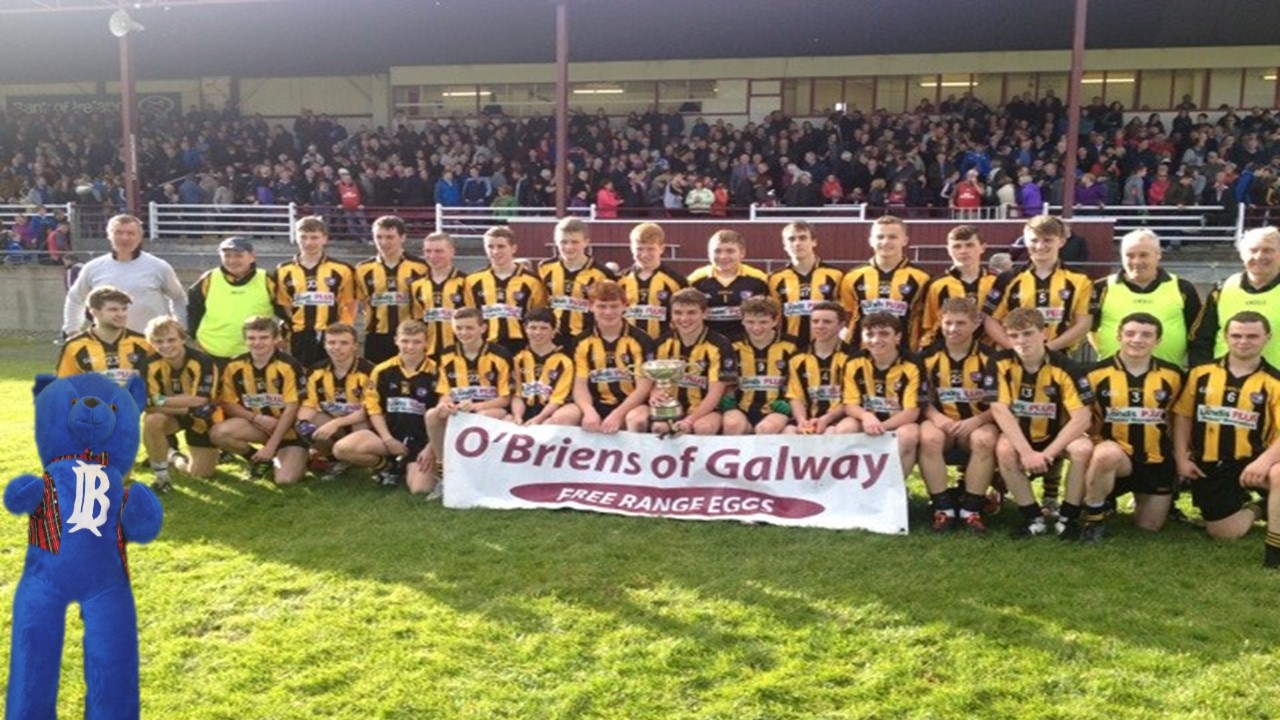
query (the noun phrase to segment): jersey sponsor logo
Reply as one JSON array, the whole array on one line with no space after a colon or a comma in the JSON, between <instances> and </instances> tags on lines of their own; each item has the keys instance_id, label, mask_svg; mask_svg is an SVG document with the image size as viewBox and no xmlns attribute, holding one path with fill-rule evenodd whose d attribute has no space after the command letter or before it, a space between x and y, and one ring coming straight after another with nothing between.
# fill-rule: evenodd
<instances>
[{"instance_id":1,"label":"jersey sponsor logo","mask_svg":"<svg viewBox=\"0 0 1280 720\"><path fill-rule=\"evenodd\" d=\"M450 397L454 402L475 401L484 401L494 399L498 397L498 393L497 388L484 386L473 386L471 387L465 387L453 388L450 392Z\"/></svg>"},{"instance_id":2,"label":"jersey sponsor logo","mask_svg":"<svg viewBox=\"0 0 1280 720\"><path fill-rule=\"evenodd\" d=\"M1123 407L1121 408L1106 408L1104 415L1104 422L1124 424L1163 424L1166 420L1166 411L1162 409L1157 409L1137 407Z\"/></svg>"},{"instance_id":3,"label":"jersey sponsor logo","mask_svg":"<svg viewBox=\"0 0 1280 720\"><path fill-rule=\"evenodd\" d=\"M588 380L592 383L601 383L632 382L633 376L629 370L618 368L604 368L606 369L593 370L588 373Z\"/></svg>"},{"instance_id":4,"label":"jersey sponsor logo","mask_svg":"<svg viewBox=\"0 0 1280 720\"><path fill-rule=\"evenodd\" d=\"M72 513L68 519L70 527L68 534L87 529L95 536L102 537L99 529L105 524L111 503L106 494L110 486L110 480L102 465L76 460L76 465L73 469L76 480L76 494Z\"/></svg>"},{"instance_id":5,"label":"jersey sponsor logo","mask_svg":"<svg viewBox=\"0 0 1280 720\"><path fill-rule=\"evenodd\" d=\"M331 292L304 292L298 293L294 296L294 306L330 306L335 304L336 295Z\"/></svg>"},{"instance_id":6,"label":"jersey sponsor logo","mask_svg":"<svg viewBox=\"0 0 1280 720\"><path fill-rule=\"evenodd\" d=\"M409 397L394 397L388 399L386 405L386 412L399 414L424 415L426 411L426 407L425 403Z\"/></svg>"},{"instance_id":7,"label":"jersey sponsor logo","mask_svg":"<svg viewBox=\"0 0 1280 720\"><path fill-rule=\"evenodd\" d=\"M820 385L807 388L809 398L814 401L826 402L827 401L840 401L842 397L841 387L837 385Z\"/></svg>"},{"instance_id":8,"label":"jersey sponsor logo","mask_svg":"<svg viewBox=\"0 0 1280 720\"><path fill-rule=\"evenodd\" d=\"M1047 419L1051 419L1057 416L1057 403L1037 403L1020 400L1014 400L1011 406L1011 410L1015 416L1036 419L1040 418Z\"/></svg>"},{"instance_id":9,"label":"jersey sponsor logo","mask_svg":"<svg viewBox=\"0 0 1280 720\"><path fill-rule=\"evenodd\" d=\"M485 320L502 319L511 319L520 320L523 315L523 310L518 306L503 304L495 304L491 305L485 305L481 307L482 316Z\"/></svg>"},{"instance_id":10,"label":"jersey sponsor logo","mask_svg":"<svg viewBox=\"0 0 1280 720\"><path fill-rule=\"evenodd\" d=\"M139 375L138 371L133 369L115 368L100 370L100 374L117 383L122 387L126 386L130 378Z\"/></svg>"},{"instance_id":11,"label":"jersey sponsor logo","mask_svg":"<svg viewBox=\"0 0 1280 720\"><path fill-rule=\"evenodd\" d=\"M360 410L363 406L357 403L325 402L320 402L320 409L325 413L333 417L341 417L349 415Z\"/></svg>"},{"instance_id":12,"label":"jersey sponsor logo","mask_svg":"<svg viewBox=\"0 0 1280 720\"><path fill-rule=\"evenodd\" d=\"M738 381L738 387L744 391L763 391L778 390L785 386L787 378L779 376L752 376L750 377L741 377Z\"/></svg>"},{"instance_id":13,"label":"jersey sponsor logo","mask_svg":"<svg viewBox=\"0 0 1280 720\"><path fill-rule=\"evenodd\" d=\"M453 308L432 308L424 311L423 320L428 323L433 322L451 322L454 312Z\"/></svg>"},{"instance_id":14,"label":"jersey sponsor logo","mask_svg":"<svg viewBox=\"0 0 1280 720\"><path fill-rule=\"evenodd\" d=\"M631 320L648 320L665 321L667 318L667 311L665 307L652 305L638 305L627 308L624 312L624 318Z\"/></svg>"},{"instance_id":15,"label":"jersey sponsor logo","mask_svg":"<svg viewBox=\"0 0 1280 720\"><path fill-rule=\"evenodd\" d=\"M581 313L586 313L589 309L589 302L585 299L581 299L565 296L557 296L550 299L550 307L555 310L567 311Z\"/></svg>"},{"instance_id":16,"label":"jersey sponsor logo","mask_svg":"<svg viewBox=\"0 0 1280 720\"><path fill-rule=\"evenodd\" d=\"M521 384L521 396L530 399L539 398L544 400L550 396L553 390L550 384L538 382L527 382Z\"/></svg>"},{"instance_id":17,"label":"jersey sponsor logo","mask_svg":"<svg viewBox=\"0 0 1280 720\"><path fill-rule=\"evenodd\" d=\"M877 299L868 299L860 301L860 308L863 315L867 315L880 312L886 312L898 317L902 317L906 316L909 309L909 304L905 301L882 298Z\"/></svg>"},{"instance_id":18,"label":"jersey sponsor logo","mask_svg":"<svg viewBox=\"0 0 1280 720\"><path fill-rule=\"evenodd\" d=\"M719 306L709 308L707 315L707 320L712 321L718 321L737 320L741 319L741 308L737 306Z\"/></svg>"},{"instance_id":19,"label":"jersey sponsor logo","mask_svg":"<svg viewBox=\"0 0 1280 720\"><path fill-rule=\"evenodd\" d=\"M270 408L283 409L285 404L282 394L276 393L254 393L250 394L245 394L242 399L243 406L253 410Z\"/></svg>"},{"instance_id":20,"label":"jersey sponsor logo","mask_svg":"<svg viewBox=\"0 0 1280 720\"><path fill-rule=\"evenodd\" d=\"M810 300L802 300L800 301L788 302L784 304L783 309L784 316L790 317L811 315L813 308L818 302Z\"/></svg>"},{"instance_id":21,"label":"jersey sponsor logo","mask_svg":"<svg viewBox=\"0 0 1280 720\"><path fill-rule=\"evenodd\" d=\"M371 304L376 307L407 304L409 300L407 293L399 292L383 292L381 293L374 293L371 297Z\"/></svg>"},{"instance_id":22,"label":"jersey sponsor logo","mask_svg":"<svg viewBox=\"0 0 1280 720\"><path fill-rule=\"evenodd\" d=\"M708 380L706 376L687 373L676 379L676 383L679 387L705 389L708 387Z\"/></svg>"},{"instance_id":23,"label":"jersey sponsor logo","mask_svg":"<svg viewBox=\"0 0 1280 720\"><path fill-rule=\"evenodd\" d=\"M1257 429L1260 416L1258 412L1246 411L1230 407L1199 405L1197 409L1197 421L1207 423L1214 423L1253 430Z\"/></svg>"},{"instance_id":24,"label":"jersey sponsor logo","mask_svg":"<svg viewBox=\"0 0 1280 720\"><path fill-rule=\"evenodd\" d=\"M943 404L968 404L984 402L991 399L990 395L987 391L980 389L969 389L957 387L950 388L937 388L937 395L938 401Z\"/></svg>"},{"instance_id":25,"label":"jersey sponsor logo","mask_svg":"<svg viewBox=\"0 0 1280 720\"><path fill-rule=\"evenodd\" d=\"M1046 324L1060 324L1065 319L1065 310L1062 308L1040 306L1036 308L1041 314Z\"/></svg>"},{"instance_id":26,"label":"jersey sponsor logo","mask_svg":"<svg viewBox=\"0 0 1280 720\"><path fill-rule=\"evenodd\" d=\"M863 407L868 410L874 413L894 413L902 410L902 405L900 400L895 397L885 397L871 395L863 397Z\"/></svg>"}]
</instances>

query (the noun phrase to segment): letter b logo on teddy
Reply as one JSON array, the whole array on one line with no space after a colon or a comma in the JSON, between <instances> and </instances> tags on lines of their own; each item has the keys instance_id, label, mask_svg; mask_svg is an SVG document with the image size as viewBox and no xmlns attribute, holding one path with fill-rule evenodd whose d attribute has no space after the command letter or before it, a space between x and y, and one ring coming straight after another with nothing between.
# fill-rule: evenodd
<instances>
[{"instance_id":1,"label":"letter b logo on teddy","mask_svg":"<svg viewBox=\"0 0 1280 720\"><path fill-rule=\"evenodd\" d=\"M106 522L111 500L105 495L111 483L102 466L77 460L75 470L77 491L73 511L68 521L71 525L68 534L88 528L95 536L102 537L98 529Z\"/></svg>"}]
</instances>

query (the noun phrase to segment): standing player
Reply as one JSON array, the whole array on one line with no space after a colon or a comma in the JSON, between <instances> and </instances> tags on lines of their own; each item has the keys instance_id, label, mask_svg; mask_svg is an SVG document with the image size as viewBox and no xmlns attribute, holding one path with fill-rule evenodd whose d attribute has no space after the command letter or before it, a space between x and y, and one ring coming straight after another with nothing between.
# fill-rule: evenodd
<instances>
[{"instance_id":1,"label":"standing player","mask_svg":"<svg viewBox=\"0 0 1280 720\"><path fill-rule=\"evenodd\" d=\"M292 357L277 350L275 345L279 339L279 325L275 318L258 316L245 320L243 333L248 352L231 360L221 372L220 406L225 418L210 428L210 440L220 449L241 455L250 463L253 475L265 474L267 468L274 468L274 482L280 485L293 484L302 479L306 469L307 449L293 429L300 405L300 396L304 371ZM261 445L256 451L251 445Z\"/></svg>"},{"instance_id":2,"label":"standing player","mask_svg":"<svg viewBox=\"0 0 1280 720\"><path fill-rule=\"evenodd\" d=\"M869 240L873 255L867 265L855 268L843 277L840 288L840 302L850 314L848 339L855 344L860 340L862 319L874 313L888 313L898 320L904 342L915 346L914 339L918 338L924 285L929 281L929 274L906 260L905 249L909 240L904 221L896 217L887 215L879 218L872 225Z\"/></svg>"},{"instance_id":3,"label":"standing player","mask_svg":"<svg viewBox=\"0 0 1280 720\"><path fill-rule=\"evenodd\" d=\"M941 323L941 308L948 299L957 298L972 299L979 308L989 294L996 280L996 276L984 270L981 258L985 252L985 244L977 228L970 225L962 225L954 228L947 235L946 248L953 265L946 273L929 281L925 288L922 313L920 347L931 346L939 336ZM982 339L983 331L980 315L975 337Z\"/></svg>"},{"instance_id":4,"label":"standing player","mask_svg":"<svg viewBox=\"0 0 1280 720\"><path fill-rule=\"evenodd\" d=\"M524 323L528 346L515 355L513 362L515 389L512 399L511 412L507 419L519 425L534 426L542 424L576 426L581 422L581 411L571 400L574 384L574 360L554 341L556 326L554 316L548 308L536 308L526 315Z\"/></svg>"},{"instance_id":5,"label":"standing player","mask_svg":"<svg viewBox=\"0 0 1280 720\"><path fill-rule=\"evenodd\" d=\"M671 296L688 285L687 278L662 262L665 245L665 236L661 227L654 222L639 223L631 230L629 238L634 265L619 281L626 294L624 318L643 331L651 338L656 338L666 331L668 326L668 307Z\"/></svg>"},{"instance_id":6,"label":"standing player","mask_svg":"<svg viewBox=\"0 0 1280 720\"><path fill-rule=\"evenodd\" d=\"M789 402L794 423L785 429L784 434L833 434L836 425L844 415L842 386L848 349L840 339L840 332L847 322L847 314L842 306L833 302L822 302L812 307L810 315L811 341L806 350L793 356L789 362L786 398Z\"/></svg>"},{"instance_id":7,"label":"standing player","mask_svg":"<svg viewBox=\"0 0 1280 720\"><path fill-rule=\"evenodd\" d=\"M1173 452L1179 476L1190 479L1193 501L1200 510L1209 536L1226 540L1243 537L1257 520L1267 518L1264 567L1280 569L1280 442L1276 438L1276 424L1280 411L1280 377L1264 356L1264 349L1271 340L1271 325L1262 313L1244 310L1230 317L1225 326L1227 354L1210 363L1193 366L1173 411ZM1266 495L1265 510L1252 501L1251 489Z\"/></svg>"},{"instance_id":8,"label":"standing player","mask_svg":"<svg viewBox=\"0 0 1280 720\"><path fill-rule=\"evenodd\" d=\"M604 281L593 286L589 293L592 314L596 322L592 332L579 338L574 350L574 381L573 400L582 414L581 426L585 431L611 434L623 429L633 432L643 432L647 429L649 410L646 404L653 387L653 381L641 375L637 378L637 366L655 357L656 348L653 340L642 330L624 321L625 294L619 283Z\"/></svg>"},{"instance_id":9,"label":"standing player","mask_svg":"<svg viewBox=\"0 0 1280 720\"><path fill-rule=\"evenodd\" d=\"M1080 505L1084 490L1084 476L1093 446L1085 434L1090 427L1093 395L1087 379L1065 355L1047 349L1044 315L1032 308L1016 308L1004 317L1001 333L1012 343L1013 350L1000 352L993 356L990 374L995 379L998 395L990 408L1001 433L995 450L1001 475L1018 505L1024 521L1013 533L1015 538L1024 538L1047 533L1048 528L1031 488L1029 475L1045 475L1056 460L1065 455L1070 461L1066 500L1061 509L1062 522L1058 534L1068 539L1078 537Z\"/></svg>"},{"instance_id":10,"label":"standing player","mask_svg":"<svg viewBox=\"0 0 1280 720\"><path fill-rule=\"evenodd\" d=\"M836 434L861 432L871 436L879 436L891 431L897 431L897 443L904 479L916 465L920 428L917 422L922 408L926 406L928 387L921 367L915 358L902 353L903 338L898 318L888 313L877 312L864 317L861 324L861 341L863 350L849 357L844 366L842 396L845 418L839 421L835 429Z\"/></svg>"},{"instance_id":11,"label":"standing player","mask_svg":"<svg viewBox=\"0 0 1280 720\"><path fill-rule=\"evenodd\" d=\"M377 255L361 262L355 267L356 295L365 313L365 344L364 357L376 365L397 354L395 335L399 324L410 317L412 312L411 289L414 282L428 274L428 268L422 260L405 252L406 226L401 218L393 216L381 216L373 222L373 232Z\"/></svg>"},{"instance_id":12,"label":"standing player","mask_svg":"<svg viewBox=\"0 0 1280 720\"><path fill-rule=\"evenodd\" d=\"M412 304L412 316L423 321L428 328L427 355L437 361L445 350L455 342L451 323L453 312L465 305L464 288L465 276L454 264L456 248L453 238L448 233L438 232L429 234L423 241L423 256L429 271L425 276L414 282L411 288Z\"/></svg>"},{"instance_id":13,"label":"standing player","mask_svg":"<svg viewBox=\"0 0 1280 720\"><path fill-rule=\"evenodd\" d=\"M275 271L276 303L290 320L290 354L304 367L309 367L325 359L325 332L331 324L340 323L352 324L355 320L355 290L354 269L346 263L329 258L325 252L329 234L323 219L317 216L309 216L298 221L295 228L299 253L291 260L280 264Z\"/></svg>"},{"instance_id":14,"label":"standing player","mask_svg":"<svg viewBox=\"0 0 1280 720\"><path fill-rule=\"evenodd\" d=\"M797 352L796 344L778 333L780 305L771 297L751 297L742 304L742 322L746 335L734 345L738 374L735 392L727 395L722 405L724 412L723 435L781 434L791 420L790 406L784 397L788 378L787 371L790 360Z\"/></svg>"},{"instance_id":15,"label":"standing player","mask_svg":"<svg viewBox=\"0 0 1280 720\"><path fill-rule=\"evenodd\" d=\"M1085 477L1086 487L1084 521L1081 540L1092 543L1101 542L1105 536L1106 503L1108 498L1132 492L1136 499L1135 525L1144 530L1159 531L1168 517L1177 476L1173 460L1169 431L1170 413L1182 389L1184 376L1180 367L1153 355L1161 340L1163 326L1159 318L1147 313L1132 313L1117 322L1118 352L1101 360L1087 375L1095 396L1093 429L1095 445Z\"/></svg>"},{"instance_id":16,"label":"standing player","mask_svg":"<svg viewBox=\"0 0 1280 720\"><path fill-rule=\"evenodd\" d=\"M684 372L675 381L676 399L684 411L683 417L673 423L653 422L650 430L659 434L689 433L699 435L717 435L721 428L723 418L718 408L728 386L736 380L735 352L729 341L710 328L707 322L708 304L706 295L694 286L677 292L671 300L671 329L657 340L656 359L679 359L697 368L696 372ZM650 402L661 402L667 399L656 389Z\"/></svg>"},{"instance_id":17,"label":"standing player","mask_svg":"<svg viewBox=\"0 0 1280 720\"><path fill-rule=\"evenodd\" d=\"M396 330L397 355L373 367L365 394L364 404L371 429L354 431L337 442L333 449L334 457L344 463L374 470L382 487L394 487L403 481L411 493L428 493L434 489L424 415L436 403L437 365L425 354L427 327L421 320L405 320Z\"/></svg>"},{"instance_id":18,"label":"standing player","mask_svg":"<svg viewBox=\"0 0 1280 720\"><path fill-rule=\"evenodd\" d=\"M209 436L210 426L222 419L217 407L217 397L219 388L217 367L212 357L186 345L188 334L179 321L171 316L160 316L147 324L147 338L155 349L146 366L148 401L143 423L143 439L149 463L156 479L153 489L162 493L171 487L170 466L187 475L198 478L210 478L216 466L219 453ZM186 456L170 446L168 436L184 431L188 449Z\"/></svg>"},{"instance_id":19,"label":"standing player","mask_svg":"<svg viewBox=\"0 0 1280 720\"><path fill-rule=\"evenodd\" d=\"M772 297L781 304L784 321L783 333L801 347L807 346L810 340L809 317L813 307L820 302L837 300L843 272L823 263L816 253L817 241L814 227L805 221L793 221L782 228L783 247L791 261L787 267L770 274L767 281Z\"/></svg>"},{"instance_id":20,"label":"standing player","mask_svg":"<svg viewBox=\"0 0 1280 720\"><path fill-rule=\"evenodd\" d=\"M87 305L94 324L88 329L70 336L62 347L56 371L58 378L89 372L98 372L124 386L132 376L143 376L147 357L154 350L142 334L129 330L126 325L132 300L128 294L111 286L101 286L88 293Z\"/></svg>"},{"instance_id":21,"label":"standing player","mask_svg":"<svg viewBox=\"0 0 1280 720\"><path fill-rule=\"evenodd\" d=\"M741 234L732 230L720 230L713 234L708 243L708 253L711 263L694 271L688 278L690 286L702 292L708 300L706 311L706 326L730 342L741 340L743 334L740 305L748 297L769 295L767 276L761 271L742 262L745 257L745 240Z\"/></svg>"},{"instance_id":22,"label":"standing player","mask_svg":"<svg viewBox=\"0 0 1280 720\"><path fill-rule=\"evenodd\" d=\"M494 226L484 234L484 249L489 261L489 267L466 276L464 290L467 306L479 309L487 325L486 341L495 345L501 345L510 352L517 352L527 344L521 323L525 313L534 308L547 306L547 291L539 277L520 266L516 261L517 247L514 234L508 227Z\"/></svg>"},{"instance_id":23,"label":"standing player","mask_svg":"<svg viewBox=\"0 0 1280 720\"><path fill-rule=\"evenodd\" d=\"M589 253L590 240L586 222L574 217L565 217L556 224L553 235L557 256L540 264L537 271L548 292L548 301L557 319L558 329L557 343L569 346L573 339L590 329L592 319L588 311L587 291L591 285L602 280L613 280L613 274L606 268L596 263Z\"/></svg>"},{"instance_id":24,"label":"standing player","mask_svg":"<svg viewBox=\"0 0 1280 720\"><path fill-rule=\"evenodd\" d=\"M961 296L944 299L939 310L939 339L924 352L925 381L931 389L931 403L925 410L920 432L919 467L933 506L932 531L944 532L955 526L957 520L971 533L982 535L988 531L981 517L986 490L992 482L995 466L995 449L999 434L990 409L990 401L995 398L994 381L988 374L990 357L975 337L982 323L975 299ZM957 515L952 493L948 491L946 453L952 449L969 453L964 470L964 489Z\"/></svg>"},{"instance_id":25,"label":"standing player","mask_svg":"<svg viewBox=\"0 0 1280 720\"><path fill-rule=\"evenodd\" d=\"M373 364L358 355L358 337L354 326L344 323L332 323L325 334L326 359L306 370L305 393L298 415L297 432L320 458L332 457L333 444L351 432L368 429L368 416L364 406L364 397L373 368ZM329 474L336 474L341 468L332 468Z\"/></svg>"}]
</instances>

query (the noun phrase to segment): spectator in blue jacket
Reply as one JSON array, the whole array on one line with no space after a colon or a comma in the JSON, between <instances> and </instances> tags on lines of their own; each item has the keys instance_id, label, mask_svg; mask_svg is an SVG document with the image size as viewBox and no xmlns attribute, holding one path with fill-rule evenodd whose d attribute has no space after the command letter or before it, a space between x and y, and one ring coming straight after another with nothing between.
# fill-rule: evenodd
<instances>
[{"instance_id":1,"label":"spectator in blue jacket","mask_svg":"<svg viewBox=\"0 0 1280 720\"><path fill-rule=\"evenodd\" d=\"M447 207L457 207L462 205L462 194L460 185L450 170L445 170L442 177L436 182L434 196L435 204Z\"/></svg>"}]
</instances>

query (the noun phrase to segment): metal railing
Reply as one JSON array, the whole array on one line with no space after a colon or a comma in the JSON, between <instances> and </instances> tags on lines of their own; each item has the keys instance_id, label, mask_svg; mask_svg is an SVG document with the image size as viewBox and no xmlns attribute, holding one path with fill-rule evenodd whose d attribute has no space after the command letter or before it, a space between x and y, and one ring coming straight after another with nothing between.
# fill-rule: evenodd
<instances>
[{"instance_id":1,"label":"metal railing","mask_svg":"<svg viewBox=\"0 0 1280 720\"><path fill-rule=\"evenodd\" d=\"M1244 206L1240 206L1234 211L1215 205L1170 206L1158 205L1103 205L1105 206L1076 207L1074 217L1114 221L1114 232L1117 240L1129 232L1138 229L1150 230L1174 247L1184 243L1225 242L1234 240L1243 230L1245 218ZM1045 204L1045 211L1050 214L1061 215L1062 206Z\"/></svg>"}]
</instances>

